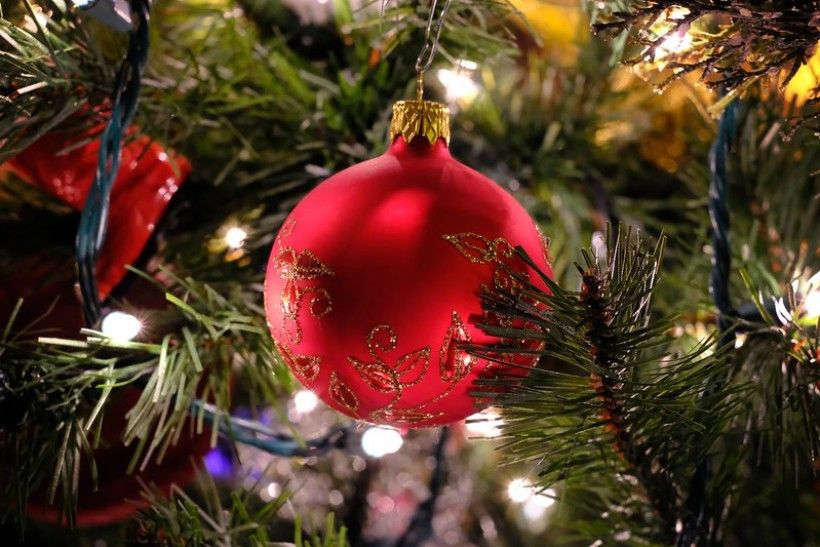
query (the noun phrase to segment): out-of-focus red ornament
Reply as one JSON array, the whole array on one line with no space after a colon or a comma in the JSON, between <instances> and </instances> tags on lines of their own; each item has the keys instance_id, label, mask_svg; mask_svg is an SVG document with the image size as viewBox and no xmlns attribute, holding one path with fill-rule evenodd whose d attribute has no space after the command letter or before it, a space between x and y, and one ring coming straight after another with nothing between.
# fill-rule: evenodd
<instances>
[{"instance_id":1,"label":"out-of-focus red ornament","mask_svg":"<svg viewBox=\"0 0 820 547\"><path fill-rule=\"evenodd\" d=\"M454 159L447 148L449 111L443 105L425 101L397 102L390 130L394 140L386 154L335 174L307 195L287 218L274 243L266 276L265 300L268 323L281 354L299 380L335 409L355 418L404 428L440 425L461 419L477 411L477 402L470 394L474 380L504 373L523 374L465 353L461 346L468 341L479 343L497 342L468 321L482 312L478 295L482 286L504 288L515 282L510 272L521 272L542 288L546 288L513 251L520 244L543 272L552 275L544 239L523 207L495 183Z\"/></svg>"},{"instance_id":2,"label":"out-of-focus red ornament","mask_svg":"<svg viewBox=\"0 0 820 547\"><path fill-rule=\"evenodd\" d=\"M163 147L146 136L140 136L126 143L122 149L120 168L111 193L109 220L106 239L97 260L97 274L100 299L105 298L125 275L126 267L137 260L172 196L186 180L191 170L189 162L181 154L170 157ZM75 144L89 137L60 130L44 136L7 163L9 168L24 180L50 193L78 211L82 209L95 175L98 159L99 139L94 139L81 146Z\"/></svg>"},{"instance_id":3,"label":"out-of-focus red ornament","mask_svg":"<svg viewBox=\"0 0 820 547\"><path fill-rule=\"evenodd\" d=\"M121 440L126 423L126 414L135 404L140 394L139 388L125 387L112 393L102 426L100 446L93 451L98 477L95 490L88 462L82 457L77 504L77 525L82 526L107 525L133 516L144 503L137 477L168 494L172 484L186 485L194 478L195 470L190 461L202 458L209 448L210 434L202 434L168 447L161 463L150 461L144 470L129 475L126 471L135 447L125 447ZM124 145L120 169L111 196L108 236L97 262L100 295L103 299L124 277L126 265L133 264L142 251L173 194L183 184L191 169L187 159L177 154L171 159L163 148L146 137L139 137ZM0 324L5 324L19 297L25 301L13 326L21 328L38 318L34 333L56 336L76 336L82 325L82 311L74 290L73 249L39 250L20 258L11 271L0 271ZM74 145L89 136L55 132L45 136L3 166L31 184L53 195L77 211L82 209L96 170L98 140L78 147ZM142 309L161 309L167 305L164 295L148 282L137 280L124 296ZM28 517L57 525L60 515L58 505L48 505L44 491L33 494L28 505Z\"/></svg>"}]
</instances>

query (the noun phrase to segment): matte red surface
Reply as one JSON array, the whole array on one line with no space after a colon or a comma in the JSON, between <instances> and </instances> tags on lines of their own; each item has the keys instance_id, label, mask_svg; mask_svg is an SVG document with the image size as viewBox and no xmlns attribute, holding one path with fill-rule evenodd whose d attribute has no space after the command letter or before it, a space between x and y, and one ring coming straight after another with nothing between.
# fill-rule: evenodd
<instances>
[{"instance_id":1,"label":"matte red surface","mask_svg":"<svg viewBox=\"0 0 820 547\"><path fill-rule=\"evenodd\" d=\"M478 291L482 284L492 287L498 263L481 259L482 251L468 251L477 259L473 262L444 235L477 234L490 243L501 237L513 246L521 245L544 272L551 273L543 241L534 223L522 206L496 183L453 159L443 140L432 147L416 140L410 146L399 137L384 155L346 169L323 182L297 205L275 240L267 273L265 292L266 314L274 339L299 380L332 407L355 418L402 427L425 427L457 421L477 411L476 402L468 393L475 378L499 373L498 368L458 350L446 337L455 311L466 327L456 338L488 343L494 341L468 322L470 317L481 313ZM386 330L379 331L383 345L373 353L368 346L368 334L378 326L390 326L396 338L396 349L388 349ZM354 362L381 363L368 379L354 366ZM426 368L422 360L401 360L406 354L429 351ZM518 272L529 269L516 257L503 262ZM469 361L469 373L454 382L453 366L464 368ZM470 235L464 242L483 245L482 240ZM396 376L408 386L394 390ZM309 363L318 363L318 374L313 377ZM331 389L331 375L337 389Z\"/></svg>"}]
</instances>

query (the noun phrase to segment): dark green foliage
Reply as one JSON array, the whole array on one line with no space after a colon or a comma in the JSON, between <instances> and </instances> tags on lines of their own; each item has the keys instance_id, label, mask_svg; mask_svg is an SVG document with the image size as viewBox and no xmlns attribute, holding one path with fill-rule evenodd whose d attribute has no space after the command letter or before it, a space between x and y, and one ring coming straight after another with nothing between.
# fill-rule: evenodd
<instances>
[{"instance_id":1,"label":"dark green foliage","mask_svg":"<svg viewBox=\"0 0 820 547\"><path fill-rule=\"evenodd\" d=\"M207 474L201 474L198 486L191 496L176 487L168 499L145 486L143 496L150 504L150 508L141 512L134 526L132 543L167 546L198 545L268 545L277 539L273 528L279 519L278 513L290 499L291 493L286 491L269 502L262 503L255 499L254 493L260 485L250 489L243 494L233 493L227 503L221 499L217 487ZM296 547L346 547L348 543L344 526L337 528L332 512L327 518L322 531L308 534L302 529L302 520L297 516L295 524L294 539Z\"/></svg>"},{"instance_id":2,"label":"dark green foliage","mask_svg":"<svg viewBox=\"0 0 820 547\"><path fill-rule=\"evenodd\" d=\"M651 298L658 276L662 244L649 249L639 236L625 231L608 239L608 253L602 240L596 250L584 251L580 291L570 291L545 278L549 293L527 283L519 295L482 295L486 311L523 328L483 326L488 333L508 339L524 339L543 343L541 363L524 383L507 382L508 393L496 397L506 419L501 449L510 463L526 462L533 468L543 489L564 482L569 492L579 490L585 497L602 495L601 487L608 493L598 503L612 533L627 530L635 537L664 544L672 541L689 479L699 458L715 444L738 411L738 405L747 386L736 385L701 399L701 389L715 374L726 374L732 365L725 352L714 353L714 341L707 341L686 354L670 350L671 321L651 319Z\"/></svg>"},{"instance_id":3,"label":"dark green foliage","mask_svg":"<svg viewBox=\"0 0 820 547\"><path fill-rule=\"evenodd\" d=\"M791 280L818 271L818 138L805 128L794 131L784 122L781 100L754 93L743 111L730 171L734 261L745 274L732 276L732 294L739 305L781 296L795 312L791 322L770 315L736 325L747 337L743 347L716 349L708 289L707 151L714 132L706 97L681 82L658 98L649 85L615 65L627 34L610 44L594 39L582 45L575 62L561 64L539 50L517 54L505 22L510 7L493 0L455 1L443 34L441 58L477 60L483 91L474 103L454 110L452 149L458 158L514 190L550 237L556 280L548 294L528 286L523 300L484 295L490 312L528 321L526 331L486 326L492 333L545 342L538 369L498 399L507 424L501 451L507 463L534 470L540 487L556 487L561 501L554 525L571 541L664 545L674 538L697 462L710 455L712 474L706 491L712 543L806 545L819 536L814 463L818 454L817 325L800 316L800 296L790 294ZM152 52L137 122L143 132L190 157L195 173L175 198L159 231L155 260L163 266L170 307L151 319L151 343L114 344L89 331L87 341L48 340L22 343L13 324L0 343L0 459L16 471L0 484L0 502L7 518L22 510L30 491L48 489L71 515L78 459L89 453L109 398L126 382L144 388L125 435L135 448L134 466L159 456L181 429L199 425L190 403L198 397L227 412L238 400L251 406L276 405L293 381L276 358L261 310L261 283L272 238L289 210L325 175L384 151L390 104L412 94L413 68L427 15L426 2L388 2L383 16L377 3L354 15L344 1L324 23L304 27L277 1L154 2ZM125 41L91 20L46 0L5 11L0 26L0 162L54 127L88 129L90 106L105 105ZM265 541L279 502L259 508L240 495L220 502L207 488L202 500L181 495L156 503L142 518L144 536L156 542ZM75 214L9 176L0 187L0 266L14 268L16 258L34 250L71 255ZM735 11L731 30L745 43L771 30L749 50L763 54L763 66L793 67L819 38L806 20L811 9L763 20L738 12L739 0L717 8ZM634 29L630 53L654 48L640 31L666 6L661 2L606 2L591 15L595 24ZM734 61L743 54L734 43L704 54L720 55L711 83L739 91L763 76ZM641 227L642 238L625 231L583 256L580 272L572 268L576 253L607 221ZM220 237L227 225L241 225L250 233L242 253L233 256ZM22 27L22 16L39 5L52 15L45 28ZM344 531L305 541L297 522L297 544L343 545ZM728 380L704 399L700 392L716 375ZM696 15L716 5L680 1ZM805 30L784 46L784 32L796 26ZM234 394L228 391L230 371L241 367ZM431 70L427 94L434 98L438 90ZM779 10L773 1L759 9Z\"/></svg>"}]
</instances>

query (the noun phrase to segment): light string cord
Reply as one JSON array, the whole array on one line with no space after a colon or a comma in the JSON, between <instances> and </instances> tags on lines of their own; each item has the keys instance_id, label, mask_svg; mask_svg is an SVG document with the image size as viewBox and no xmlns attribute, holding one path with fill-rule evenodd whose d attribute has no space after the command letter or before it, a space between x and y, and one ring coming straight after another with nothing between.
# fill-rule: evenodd
<instances>
[{"instance_id":1,"label":"light string cord","mask_svg":"<svg viewBox=\"0 0 820 547\"><path fill-rule=\"evenodd\" d=\"M226 419L219 419L219 431L222 436L237 442L257 448L271 455L286 457L304 457L321 455L335 449L345 449L350 435L354 427L353 423L334 427L326 433L318 437L300 442L289 436L275 431L257 422L222 413L218 408L213 405L195 400L190 407L193 415L201 410L206 421L211 424L217 423L217 415Z\"/></svg>"},{"instance_id":2,"label":"light string cord","mask_svg":"<svg viewBox=\"0 0 820 547\"><path fill-rule=\"evenodd\" d=\"M731 269L731 241L730 237L731 223L728 202L728 183L727 168L729 152L735 135L738 104L737 100L730 103L722 113L717 134L709 154L710 181L708 207L712 231L712 247L713 253L709 284L710 293L718 311L717 324L720 334L719 344L722 348L734 340L735 334L732 324L738 313L732 304L729 290ZM685 503L686 514L676 541L677 547L688 547L692 545L701 545L706 529L706 487L711 474L709 457L705 457L698 465L691 480L688 496ZM722 376L712 376L701 395L701 401L719 390L726 379Z\"/></svg>"},{"instance_id":3,"label":"light string cord","mask_svg":"<svg viewBox=\"0 0 820 547\"><path fill-rule=\"evenodd\" d=\"M435 18L438 4L438 0L432 0L425 29L424 42L415 64L416 78L416 100L423 101L423 75L431 66L438 49L442 32L447 14L453 0L445 0L437 22Z\"/></svg>"},{"instance_id":4,"label":"light string cord","mask_svg":"<svg viewBox=\"0 0 820 547\"><path fill-rule=\"evenodd\" d=\"M146 64L150 44L149 29L149 19L150 5L149 0L132 0L132 9L137 19L130 34L128 50L116 76L110 117L102 133L100 140L97 169L82 211L75 244L79 286L86 325L93 328L100 320L102 305L100 301L96 273L96 259L105 241L109 212L111 191L119 169L123 135L133 118L137 107L143 72Z\"/></svg>"},{"instance_id":5,"label":"light string cord","mask_svg":"<svg viewBox=\"0 0 820 547\"><path fill-rule=\"evenodd\" d=\"M93 328L99 321L102 311L96 275L96 260L105 241L111 194L120 165L123 135L133 119L137 108L142 79L150 45L149 26L150 0L134 0L131 7L137 19L130 34L128 50L116 76L110 117L101 135L96 173L82 211L76 239L76 257L85 323ZM223 414L213 406L196 401L192 406L192 413L200 411L209 423L217 423L217 414L225 418L219 420L219 431L224 436L261 449L270 454L289 457L316 455L345 445L352 425L335 428L323 436L302 442L270 430L255 422Z\"/></svg>"}]
</instances>

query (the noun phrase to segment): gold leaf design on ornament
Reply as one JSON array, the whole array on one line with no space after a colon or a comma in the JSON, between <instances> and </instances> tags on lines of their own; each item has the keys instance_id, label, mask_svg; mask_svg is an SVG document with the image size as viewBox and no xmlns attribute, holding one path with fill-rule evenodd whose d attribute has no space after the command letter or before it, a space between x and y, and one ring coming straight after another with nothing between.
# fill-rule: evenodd
<instances>
[{"instance_id":1,"label":"gold leaf design on ornament","mask_svg":"<svg viewBox=\"0 0 820 547\"><path fill-rule=\"evenodd\" d=\"M332 301L328 292L326 289L319 287L310 287L302 291L302 297L309 294L312 295L308 304L308 308L312 316L316 318L320 318L328 314L332 309Z\"/></svg>"},{"instance_id":2,"label":"gold leaf design on ornament","mask_svg":"<svg viewBox=\"0 0 820 547\"><path fill-rule=\"evenodd\" d=\"M474 233L460 233L458 234L448 234L442 235L442 238L451 243L471 262L476 263L487 263L495 260L495 249L492 241L485 237Z\"/></svg>"},{"instance_id":3,"label":"gold leaf design on ornament","mask_svg":"<svg viewBox=\"0 0 820 547\"><path fill-rule=\"evenodd\" d=\"M545 264L550 265L550 258L549 247L550 243L549 239L543 232L540 227L536 225L536 228L541 246L542 253Z\"/></svg>"},{"instance_id":4,"label":"gold leaf design on ornament","mask_svg":"<svg viewBox=\"0 0 820 547\"><path fill-rule=\"evenodd\" d=\"M393 393L400 389L397 376L394 371L390 370L387 366L382 363L376 362L367 362L361 361L353 357L348 357L349 362L360 375L365 382L372 388L377 391L385 393Z\"/></svg>"},{"instance_id":5,"label":"gold leaf design on ornament","mask_svg":"<svg viewBox=\"0 0 820 547\"><path fill-rule=\"evenodd\" d=\"M297 251L293 246L287 245L280 248L274 256L273 263L277 272L285 282L280 297L280 306L282 317L281 330L288 343L295 345L302 341L302 328L298 318L304 301L308 296L307 306L309 313L315 318L325 317L332 309L332 299L327 289L309 284L319 278L334 276L335 272L310 250ZM283 225L278 242L292 234L296 222L289 220Z\"/></svg>"},{"instance_id":6,"label":"gold leaf design on ornament","mask_svg":"<svg viewBox=\"0 0 820 547\"><path fill-rule=\"evenodd\" d=\"M508 291L512 289L521 289L523 284L513 275L513 271L510 265L511 259L515 253L515 249L506 239L499 237L494 240L473 232L464 232L456 234L445 234L441 237L451 243L471 262L477 264L487 264L492 263L496 265L493 275L493 286L496 291ZM517 274L529 280L529 274L525 271L518 271ZM486 284L481 284L481 289L490 291Z\"/></svg>"},{"instance_id":7,"label":"gold leaf design on ornament","mask_svg":"<svg viewBox=\"0 0 820 547\"><path fill-rule=\"evenodd\" d=\"M398 338L393 328L388 325L378 325L370 330L366 338L368 352L372 360L365 361L353 356L348 356L348 361L370 387L379 392L389 394L395 394L395 401L400 398L404 389L418 384L423 378L429 367L431 349L427 347L412 351L395 360L393 366L388 363L388 359L384 354L394 351L398 343Z\"/></svg>"},{"instance_id":8,"label":"gold leaf design on ornament","mask_svg":"<svg viewBox=\"0 0 820 547\"><path fill-rule=\"evenodd\" d=\"M453 311L451 317L451 323L446 332L439 354L439 373L441 380L451 384L455 384L470 373L475 358L459 347L460 343L471 342L471 336L457 312Z\"/></svg>"},{"instance_id":9,"label":"gold leaf design on ornament","mask_svg":"<svg viewBox=\"0 0 820 547\"><path fill-rule=\"evenodd\" d=\"M379 325L370 330L367 336L367 342L368 352L373 356L377 358L377 351L386 352L393 350L397 344L397 337L393 328L388 325Z\"/></svg>"},{"instance_id":10,"label":"gold leaf design on ornament","mask_svg":"<svg viewBox=\"0 0 820 547\"><path fill-rule=\"evenodd\" d=\"M456 234L446 234L442 235L443 239L453 244L459 252L463 255L471 262L478 264L482 264L494 262L501 262L502 259L509 258L514 254L514 249L505 239L500 237L493 240L479 234L471 232L464 232Z\"/></svg>"},{"instance_id":11,"label":"gold leaf design on ornament","mask_svg":"<svg viewBox=\"0 0 820 547\"><path fill-rule=\"evenodd\" d=\"M395 369L397 374L401 379L401 387L413 387L422 381L429 367L429 362L431 351L429 347L425 347L419 350L413 351L397 359Z\"/></svg>"},{"instance_id":12,"label":"gold leaf design on ornament","mask_svg":"<svg viewBox=\"0 0 820 547\"><path fill-rule=\"evenodd\" d=\"M296 222L296 218L289 217L285 221L281 226L277 235L276 242L278 245L278 247L282 247L284 240L291 236L295 228Z\"/></svg>"},{"instance_id":13,"label":"gold leaf design on ornament","mask_svg":"<svg viewBox=\"0 0 820 547\"><path fill-rule=\"evenodd\" d=\"M413 427L425 422L442 417L444 412L427 412L419 409L421 405L412 408L402 409L395 408L394 403L373 411L368 416L368 421L378 424L391 425L403 425Z\"/></svg>"},{"instance_id":14,"label":"gold leaf design on ornament","mask_svg":"<svg viewBox=\"0 0 820 547\"><path fill-rule=\"evenodd\" d=\"M320 371L321 358L317 356L306 355L294 353L286 346L282 344L275 344L282 358L292 371L303 378L308 383L314 383L318 376Z\"/></svg>"},{"instance_id":15,"label":"gold leaf design on ornament","mask_svg":"<svg viewBox=\"0 0 820 547\"><path fill-rule=\"evenodd\" d=\"M304 250L297 252L292 246L286 246L279 251L274 260L274 264L281 277L286 280L295 279L313 279L324 276L332 276L336 274L327 266L312 252L308 250Z\"/></svg>"},{"instance_id":16,"label":"gold leaf design on ornament","mask_svg":"<svg viewBox=\"0 0 820 547\"><path fill-rule=\"evenodd\" d=\"M351 389L335 372L331 372L329 384L329 394L332 400L341 406L353 413L357 411L359 404L357 397Z\"/></svg>"}]
</instances>

